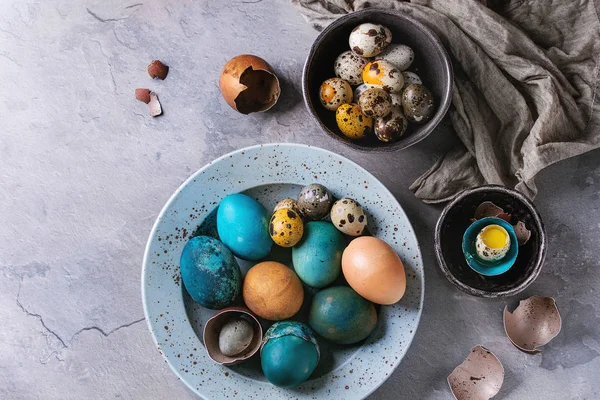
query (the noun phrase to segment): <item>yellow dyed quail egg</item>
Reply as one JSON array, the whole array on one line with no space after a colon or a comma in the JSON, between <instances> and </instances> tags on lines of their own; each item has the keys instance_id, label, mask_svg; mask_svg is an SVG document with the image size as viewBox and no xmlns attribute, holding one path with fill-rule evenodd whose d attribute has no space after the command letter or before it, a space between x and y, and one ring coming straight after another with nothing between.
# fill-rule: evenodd
<instances>
[{"instance_id":1,"label":"yellow dyed quail egg","mask_svg":"<svg viewBox=\"0 0 600 400\"><path fill-rule=\"evenodd\" d=\"M382 117L387 115L390 113L392 106L392 100L389 94L384 90L380 88L369 88L359 97L359 105L363 114L370 117Z\"/></svg>"},{"instance_id":2,"label":"yellow dyed quail egg","mask_svg":"<svg viewBox=\"0 0 600 400\"><path fill-rule=\"evenodd\" d=\"M352 236L358 236L362 234L367 224L367 217L363 207L354 200L350 198L342 198L333 204L330 214L331 221L338 230L345 234Z\"/></svg>"},{"instance_id":3,"label":"yellow dyed quail egg","mask_svg":"<svg viewBox=\"0 0 600 400\"><path fill-rule=\"evenodd\" d=\"M509 250L511 241L508 232L500 225L493 224L485 227L478 234L476 240L476 252L478 257L483 260L492 262L497 261L505 257Z\"/></svg>"},{"instance_id":4,"label":"yellow dyed quail egg","mask_svg":"<svg viewBox=\"0 0 600 400\"><path fill-rule=\"evenodd\" d=\"M391 44L381 53L377 57L378 59L387 61L391 63L395 66L402 71L404 71L409 68L412 63L414 59L414 51L408 46L400 44Z\"/></svg>"},{"instance_id":5,"label":"yellow dyed quail egg","mask_svg":"<svg viewBox=\"0 0 600 400\"><path fill-rule=\"evenodd\" d=\"M304 230L303 222L299 214L291 208L281 208L274 212L270 220L269 228L269 232L272 239L276 244L282 247L291 247L297 244L302 238Z\"/></svg>"},{"instance_id":6,"label":"yellow dyed quail egg","mask_svg":"<svg viewBox=\"0 0 600 400\"><path fill-rule=\"evenodd\" d=\"M368 23L364 23L354 28L351 33L349 39L349 44L352 51L362 57L374 57L383 51L392 41L392 33L388 28L382 25Z\"/></svg>"},{"instance_id":7,"label":"yellow dyed quail egg","mask_svg":"<svg viewBox=\"0 0 600 400\"><path fill-rule=\"evenodd\" d=\"M340 54L337 58L334 64L334 71L336 76L346 81L352 85L360 85L362 82L362 70L368 61L349 50Z\"/></svg>"},{"instance_id":8,"label":"yellow dyed quail egg","mask_svg":"<svg viewBox=\"0 0 600 400\"><path fill-rule=\"evenodd\" d=\"M343 104L336 110L336 121L339 129L345 136L351 139L360 139L364 138L372 132L373 124L373 119L363 114L360 108L357 104Z\"/></svg>"},{"instance_id":9,"label":"yellow dyed quail egg","mask_svg":"<svg viewBox=\"0 0 600 400\"><path fill-rule=\"evenodd\" d=\"M388 92L397 93L401 91L404 84L404 78L401 70L391 63L384 60L375 60L377 61L372 61L366 64L363 70L363 83L370 85L378 85Z\"/></svg>"},{"instance_id":10,"label":"yellow dyed quail egg","mask_svg":"<svg viewBox=\"0 0 600 400\"><path fill-rule=\"evenodd\" d=\"M334 111L342 104L349 103L352 101L353 95L352 89L349 83L342 79L338 78L330 78L323 82L320 88L320 99L322 104L327 110Z\"/></svg>"}]
</instances>

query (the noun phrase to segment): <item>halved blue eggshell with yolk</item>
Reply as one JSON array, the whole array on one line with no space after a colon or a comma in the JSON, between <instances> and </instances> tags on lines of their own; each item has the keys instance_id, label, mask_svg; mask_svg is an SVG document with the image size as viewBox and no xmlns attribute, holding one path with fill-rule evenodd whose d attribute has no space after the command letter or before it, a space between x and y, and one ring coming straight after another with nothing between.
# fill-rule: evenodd
<instances>
[{"instance_id":1,"label":"halved blue eggshell with yolk","mask_svg":"<svg viewBox=\"0 0 600 400\"><path fill-rule=\"evenodd\" d=\"M281 321L274 323L265 334L261 351L261 364L265 377L273 384L280 387L294 387L306 381L317 366L320 357L318 344L311 328L303 323L292 321Z\"/></svg>"},{"instance_id":2,"label":"halved blue eggshell with yolk","mask_svg":"<svg viewBox=\"0 0 600 400\"><path fill-rule=\"evenodd\" d=\"M468 227L463 236L462 248L465 259L470 268L482 275L487 276L494 276L502 274L508 271L514 264L518 255L518 241L513 227L507 222L502 219L493 217L488 217L477 220ZM495 262L491 262L480 259L477 254L476 247L476 243L477 235L487 226L493 224L498 225L504 228L510 236L510 247L506 255L501 259Z\"/></svg>"}]
</instances>

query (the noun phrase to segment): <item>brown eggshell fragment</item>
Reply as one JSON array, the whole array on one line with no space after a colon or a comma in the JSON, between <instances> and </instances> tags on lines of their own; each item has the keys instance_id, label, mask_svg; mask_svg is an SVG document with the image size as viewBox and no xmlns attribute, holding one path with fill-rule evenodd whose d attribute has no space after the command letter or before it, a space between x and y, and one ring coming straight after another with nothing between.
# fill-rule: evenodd
<instances>
[{"instance_id":1,"label":"brown eggshell fragment","mask_svg":"<svg viewBox=\"0 0 600 400\"><path fill-rule=\"evenodd\" d=\"M158 78L162 80L164 80L168 74L169 68L168 66L164 64L159 60L153 60L148 66L148 72L152 79Z\"/></svg>"},{"instance_id":2,"label":"brown eggshell fragment","mask_svg":"<svg viewBox=\"0 0 600 400\"><path fill-rule=\"evenodd\" d=\"M493 202L485 201L478 206L473 217L478 220L487 217L496 217L500 214L504 213L503 209L497 206Z\"/></svg>"},{"instance_id":3,"label":"brown eggshell fragment","mask_svg":"<svg viewBox=\"0 0 600 400\"><path fill-rule=\"evenodd\" d=\"M228 307L217 312L206 322L203 332L203 341L206 349L209 356L215 363L228 366L240 363L252 357L260 348L262 341L263 333L261 325L257 318L251 311L246 308L240 307ZM243 318L252 324L253 330L253 336L250 345L242 352L233 356L227 356L222 353L219 346L219 337L222 327L231 320L237 318Z\"/></svg>"},{"instance_id":4,"label":"brown eggshell fragment","mask_svg":"<svg viewBox=\"0 0 600 400\"><path fill-rule=\"evenodd\" d=\"M510 223L511 219L512 219L512 215L507 213L503 213L499 214L495 217L502 219L507 222Z\"/></svg>"},{"instance_id":5,"label":"brown eggshell fragment","mask_svg":"<svg viewBox=\"0 0 600 400\"><path fill-rule=\"evenodd\" d=\"M525 224L521 221L517 221L519 222L515 225L513 225L514 230L519 244L521 246L527 243L531 236L531 231L527 229Z\"/></svg>"},{"instance_id":6,"label":"brown eggshell fragment","mask_svg":"<svg viewBox=\"0 0 600 400\"><path fill-rule=\"evenodd\" d=\"M487 400L493 397L499 392L504 380L504 368L496 356L483 346L479 345L472 348L470 353L464 361L449 375L447 380L453 395L458 400Z\"/></svg>"},{"instance_id":7,"label":"brown eggshell fragment","mask_svg":"<svg viewBox=\"0 0 600 400\"><path fill-rule=\"evenodd\" d=\"M220 89L224 99L233 109L243 114L249 114L255 112L262 112L271 108L278 100L280 93L280 89L279 82L272 68L266 61L259 57L247 54L243 54L235 57L227 62L223 68L219 81Z\"/></svg>"},{"instance_id":8,"label":"brown eggshell fragment","mask_svg":"<svg viewBox=\"0 0 600 400\"><path fill-rule=\"evenodd\" d=\"M150 92L150 97L149 108L150 114L153 118L162 114L162 108L157 96L155 92Z\"/></svg>"},{"instance_id":9,"label":"brown eggshell fragment","mask_svg":"<svg viewBox=\"0 0 600 400\"><path fill-rule=\"evenodd\" d=\"M504 325L507 336L515 346L524 352L531 354L535 354L542 351L536 347L545 345L558 335L561 329L562 324L560 314L553 298L536 296L533 296L525 300L520 301L519 305L511 314L508 310L508 305L504 310Z\"/></svg>"},{"instance_id":10,"label":"brown eggshell fragment","mask_svg":"<svg viewBox=\"0 0 600 400\"><path fill-rule=\"evenodd\" d=\"M136 88L135 91L135 98L138 100L143 102L147 104L151 101L150 94L150 90L146 88Z\"/></svg>"}]
</instances>

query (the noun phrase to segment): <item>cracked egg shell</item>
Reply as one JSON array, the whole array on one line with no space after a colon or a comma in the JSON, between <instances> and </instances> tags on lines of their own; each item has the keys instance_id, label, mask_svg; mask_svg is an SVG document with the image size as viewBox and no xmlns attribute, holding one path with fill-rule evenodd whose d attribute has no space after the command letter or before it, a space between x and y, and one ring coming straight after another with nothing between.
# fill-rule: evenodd
<instances>
[{"instance_id":1,"label":"cracked egg shell","mask_svg":"<svg viewBox=\"0 0 600 400\"><path fill-rule=\"evenodd\" d=\"M504 368L496 356L483 346L479 345L472 348L466 359L458 366L453 371L448 377L447 380L453 395L458 400L487 400L493 397L500 391L504 378Z\"/></svg>"},{"instance_id":2,"label":"cracked egg shell","mask_svg":"<svg viewBox=\"0 0 600 400\"><path fill-rule=\"evenodd\" d=\"M503 316L505 331L510 340L517 348L526 353L535 354L542 351L536 347L542 346L548 343L560 333L562 323L559 311L553 298L536 296L520 301L518 306L512 313L508 311L508 306L505 307Z\"/></svg>"},{"instance_id":3,"label":"cracked egg shell","mask_svg":"<svg viewBox=\"0 0 600 400\"><path fill-rule=\"evenodd\" d=\"M382 25L367 23L363 23L363 24L356 26L352 31L349 37L349 46L353 52L362 57L372 57L381 53L392 41L392 33L388 28Z\"/></svg>"},{"instance_id":4,"label":"cracked egg shell","mask_svg":"<svg viewBox=\"0 0 600 400\"><path fill-rule=\"evenodd\" d=\"M400 69L388 61L382 60L377 60L368 63L364 66L362 77L365 84L381 86L387 93L400 93L404 85L404 78Z\"/></svg>"},{"instance_id":5,"label":"cracked egg shell","mask_svg":"<svg viewBox=\"0 0 600 400\"><path fill-rule=\"evenodd\" d=\"M513 227L515 231L519 245L521 246L527 243L531 236L531 231L527 229L525 223L521 222L523 221L518 221L517 224L513 225Z\"/></svg>"},{"instance_id":6,"label":"cracked egg shell","mask_svg":"<svg viewBox=\"0 0 600 400\"><path fill-rule=\"evenodd\" d=\"M496 217L499 215L504 213L504 210L496 205L490 201L485 201L478 206L474 214L474 218L478 220L487 217Z\"/></svg>"},{"instance_id":7,"label":"cracked egg shell","mask_svg":"<svg viewBox=\"0 0 600 400\"><path fill-rule=\"evenodd\" d=\"M278 100L280 93L280 87L278 79L272 68L266 61L259 57L247 54L243 54L235 57L228 61L223 68L220 76L219 83L220 89L224 99L233 109L243 114L249 114L255 112L262 112L271 108Z\"/></svg>"},{"instance_id":8,"label":"cracked egg shell","mask_svg":"<svg viewBox=\"0 0 600 400\"><path fill-rule=\"evenodd\" d=\"M320 87L319 97L323 107L330 111L336 111L340 105L352 102L353 94L350 84L344 80L339 78L330 78L323 82Z\"/></svg>"},{"instance_id":9,"label":"cracked egg shell","mask_svg":"<svg viewBox=\"0 0 600 400\"><path fill-rule=\"evenodd\" d=\"M206 323L203 330L203 341L207 352L209 356L215 363L228 366L240 363L248 359L258 352L261 346L263 333L261 325L255 315L248 309L241 307L230 307L221 310L214 314ZM227 324L238 319L243 319L251 324L252 332L252 337L249 344L239 353L232 356L225 355L221 350L220 342L220 338L222 330Z\"/></svg>"},{"instance_id":10,"label":"cracked egg shell","mask_svg":"<svg viewBox=\"0 0 600 400\"><path fill-rule=\"evenodd\" d=\"M362 78L362 72L364 67L368 61L362 57L357 55L349 50L340 54L337 58L334 64L334 71L336 76L346 81L352 85L359 85L363 83Z\"/></svg>"}]
</instances>

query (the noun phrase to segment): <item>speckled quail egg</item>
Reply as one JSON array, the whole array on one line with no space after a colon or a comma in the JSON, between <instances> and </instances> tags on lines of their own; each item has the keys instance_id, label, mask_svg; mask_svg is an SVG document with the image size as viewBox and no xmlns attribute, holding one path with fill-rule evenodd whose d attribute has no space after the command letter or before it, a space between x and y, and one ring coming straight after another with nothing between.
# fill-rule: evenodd
<instances>
[{"instance_id":1,"label":"speckled quail egg","mask_svg":"<svg viewBox=\"0 0 600 400\"><path fill-rule=\"evenodd\" d=\"M320 88L320 99L322 104L327 110L334 111L342 104L349 103L352 101L353 95L352 89L348 82L339 78L330 78L323 82Z\"/></svg>"},{"instance_id":2,"label":"speckled quail egg","mask_svg":"<svg viewBox=\"0 0 600 400\"><path fill-rule=\"evenodd\" d=\"M509 234L501 225L492 224L483 228L478 234L476 238L476 255L482 260L492 262L498 261L505 257L509 250L511 242Z\"/></svg>"},{"instance_id":3,"label":"speckled quail egg","mask_svg":"<svg viewBox=\"0 0 600 400\"><path fill-rule=\"evenodd\" d=\"M277 203L273 211L274 212L275 212L280 209L285 208L289 208L299 213L299 212L296 200L294 199L289 198L285 198Z\"/></svg>"},{"instance_id":4,"label":"speckled quail egg","mask_svg":"<svg viewBox=\"0 0 600 400\"><path fill-rule=\"evenodd\" d=\"M376 58L387 61L391 63L395 66L402 71L404 71L409 68L412 63L414 59L414 51L408 46L400 44L391 44L381 53Z\"/></svg>"},{"instance_id":5,"label":"speckled quail egg","mask_svg":"<svg viewBox=\"0 0 600 400\"><path fill-rule=\"evenodd\" d=\"M410 84L404 91L402 95L402 105L404 114L410 122L423 123L430 119L435 110L433 95L423 84Z\"/></svg>"},{"instance_id":6,"label":"speckled quail egg","mask_svg":"<svg viewBox=\"0 0 600 400\"><path fill-rule=\"evenodd\" d=\"M367 218L363 208L355 200L348 198L342 198L334 203L330 213L331 221L338 230L345 234L352 236L358 236L362 234L367 224Z\"/></svg>"},{"instance_id":7,"label":"speckled quail egg","mask_svg":"<svg viewBox=\"0 0 600 400\"><path fill-rule=\"evenodd\" d=\"M282 208L274 212L270 220L269 228L269 232L272 239L278 246L285 247L291 247L297 244L301 239L303 235L303 221L297 212L290 208Z\"/></svg>"},{"instance_id":8,"label":"speckled quail egg","mask_svg":"<svg viewBox=\"0 0 600 400\"><path fill-rule=\"evenodd\" d=\"M391 112L392 102L390 95L384 90L380 88L369 88L360 96L359 103L360 108L363 114L370 117L383 117Z\"/></svg>"},{"instance_id":9,"label":"speckled quail egg","mask_svg":"<svg viewBox=\"0 0 600 400\"><path fill-rule=\"evenodd\" d=\"M389 62L384 60L380 60L376 61L373 61L366 64L363 70L363 80L365 84L372 85L378 85L388 92L392 92L397 93L401 91L404 84L404 79L400 70L395 66Z\"/></svg>"},{"instance_id":10,"label":"speckled quail egg","mask_svg":"<svg viewBox=\"0 0 600 400\"><path fill-rule=\"evenodd\" d=\"M337 125L341 132L347 137L351 139L362 139L368 136L372 132L373 126L373 119L363 114L360 107L356 104L343 104L336 110L336 119Z\"/></svg>"},{"instance_id":11,"label":"speckled quail egg","mask_svg":"<svg viewBox=\"0 0 600 400\"><path fill-rule=\"evenodd\" d=\"M374 128L375 135L381 142L394 142L400 139L406 130L408 123L407 119L402 112L401 108L397 106L393 106L391 112L386 116L375 119Z\"/></svg>"},{"instance_id":12,"label":"speckled quail egg","mask_svg":"<svg viewBox=\"0 0 600 400\"><path fill-rule=\"evenodd\" d=\"M418 84L422 84L422 80L421 79L416 73L409 71L403 71L404 84L402 90L403 92L406 88L406 87L414 83Z\"/></svg>"},{"instance_id":13,"label":"speckled quail egg","mask_svg":"<svg viewBox=\"0 0 600 400\"><path fill-rule=\"evenodd\" d=\"M330 210L332 202L332 197L328 190L323 185L317 184L311 184L302 188L298 196L297 203L301 213L307 220L320 220L328 214Z\"/></svg>"},{"instance_id":14,"label":"speckled quail egg","mask_svg":"<svg viewBox=\"0 0 600 400\"><path fill-rule=\"evenodd\" d=\"M382 25L368 23L364 23L354 28L351 33L349 39L349 44L352 51L362 57L374 57L383 51L392 41L392 33L388 28Z\"/></svg>"},{"instance_id":15,"label":"speckled quail egg","mask_svg":"<svg viewBox=\"0 0 600 400\"><path fill-rule=\"evenodd\" d=\"M363 83L364 84L361 84L354 89L354 102L357 103L358 103L360 97L364 91L365 91L371 87L373 87L368 85Z\"/></svg>"},{"instance_id":16,"label":"speckled quail egg","mask_svg":"<svg viewBox=\"0 0 600 400\"><path fill-rule=\"evenodd\" d=\"M394 107L396 106L401 108L402 106L402 94L400 93L390 93L390 96L392 100L392 106Z\"/></svg>"},{"instance_id":17,"label":"speckled quail egg","mask_svg":"<svg viewBox=\"0 0 600 400\"><path fill-rule=\"evenodd\" d=\"M347 81L350 85L360 85L362 82L362 70L368 61L349 50L348 51L341 53L337 58L334 64L334 71L336 76Z\"/></svg>"}]
</instances>

